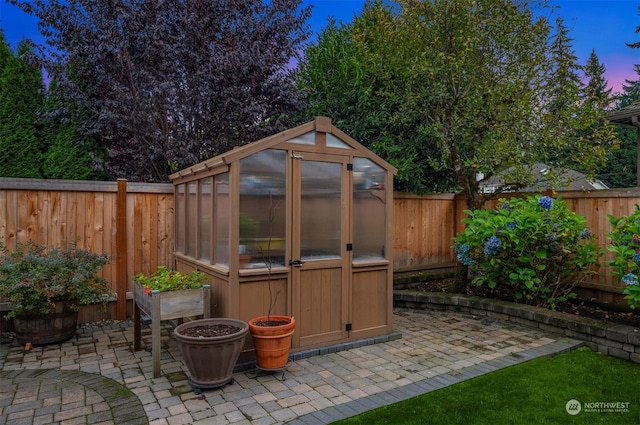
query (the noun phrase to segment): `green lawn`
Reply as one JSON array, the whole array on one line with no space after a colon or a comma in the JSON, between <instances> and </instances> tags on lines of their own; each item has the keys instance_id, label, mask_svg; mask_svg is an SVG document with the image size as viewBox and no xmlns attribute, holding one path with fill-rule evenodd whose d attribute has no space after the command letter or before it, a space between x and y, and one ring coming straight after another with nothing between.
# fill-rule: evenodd
<instances>
[{"instance_id":1,"label":"green lawn","mask_svg":"<svg viewBox=\"0 0 640 425\"><path fill-rule=\"evenodd\" d=\"M586 347L551 358L539 358L523 364L507 368L417 397L340 421L334 424L421 424L507 425L521 424L640 424L640 365L596 353ZM592 403L617 403L619 408L627 408L626 412L604 412L597 410L607 407ZM569 415L566 406L570 400L580 401L581 411L576 415Z\"/></svg>"}]
</instances>

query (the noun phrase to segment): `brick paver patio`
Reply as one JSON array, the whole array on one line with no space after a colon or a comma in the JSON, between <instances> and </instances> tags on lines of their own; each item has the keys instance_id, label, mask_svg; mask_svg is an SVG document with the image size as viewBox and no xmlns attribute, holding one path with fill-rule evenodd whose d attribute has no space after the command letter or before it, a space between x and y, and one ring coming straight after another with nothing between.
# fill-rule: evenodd
<instances>
[{"instance_id":1,"label":"brick paver patio","mask_svg":"<svg viewBox=\"0 0 640 425\"><path fill-rule=\"evenodd\" d=\"M192 424L323 424L427 392L540 356L557 354L580 346L581 342L502 321L462 314L396 309L394 313L394 329L402 338L375 344L370 341L354 344L354 348L296 359L290 363L283 375L262 374L252 369L234 374L234 382L225 387L196 394L187 382L187 373L175 341L170 337L172 328L163 322L162 377L153 379L150 351L133 352L133 326L129 321L103 327L83 328L75 338L67 342L26 351L15 343L0 345L0 422L11 425L30 424L138 424L169 425ZM143 340L150 348L150 330L144 330Z\"/></svg>"}]
</instances>

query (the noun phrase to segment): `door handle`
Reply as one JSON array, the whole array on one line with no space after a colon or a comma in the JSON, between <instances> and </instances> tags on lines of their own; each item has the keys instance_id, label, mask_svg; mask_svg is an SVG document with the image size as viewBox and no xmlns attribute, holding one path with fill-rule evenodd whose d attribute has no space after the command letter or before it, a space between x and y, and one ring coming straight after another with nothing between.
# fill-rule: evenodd
<instances>
[{"instance_id":1,"label":"door handle","mask_svg":"<svg viewBox=\"0 0 640 425\"><path fill-rule=\"evenodd\" d=\"M305 261L297 260L290 260L289 263L290 266L301 267L304 262Z\"/></svg>"}]
</instances>

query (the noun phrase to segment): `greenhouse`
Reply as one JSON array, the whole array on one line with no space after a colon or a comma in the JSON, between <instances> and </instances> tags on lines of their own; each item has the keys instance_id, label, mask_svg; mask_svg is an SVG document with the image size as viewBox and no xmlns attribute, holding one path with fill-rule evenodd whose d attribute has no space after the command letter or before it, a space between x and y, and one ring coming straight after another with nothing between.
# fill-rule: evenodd
<instances>
[{"instance_id":1,"label":"greenhouse","mask_svg":"<svg viewBox=\"0 0 640 425\"><path fill-rule=\"evenodd\" d=\"M313 121L235 149L173 174L171 178L175 188L175 267L181 271L200 270L208 275L211 286L211 313L213 317L230 317L245 320L269 314L294 316L298 324L292 342L292 350L314 348L392 333L392 231L393 179L396 169L332 124L330 118L318 117Z\"/></svg>"}]
</instances>

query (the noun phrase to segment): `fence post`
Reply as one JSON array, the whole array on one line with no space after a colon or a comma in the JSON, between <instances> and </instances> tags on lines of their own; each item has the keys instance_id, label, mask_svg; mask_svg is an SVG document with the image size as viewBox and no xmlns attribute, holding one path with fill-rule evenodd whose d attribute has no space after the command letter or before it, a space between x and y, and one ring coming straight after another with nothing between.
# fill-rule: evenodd
<instances>
[{"instance_id":1,"label":"fence post","mask_svg":"<svg viewBox=\"0 0 640 425\"><path fill-rule=\"evenodd\" d=\"M127 290L127 213L126 209L127 203L127 179L117 179L117 186L116 217L116 289L117 296L116 311L116 316L118 320L126 320Z\"/></svg>"}]
</instances>

